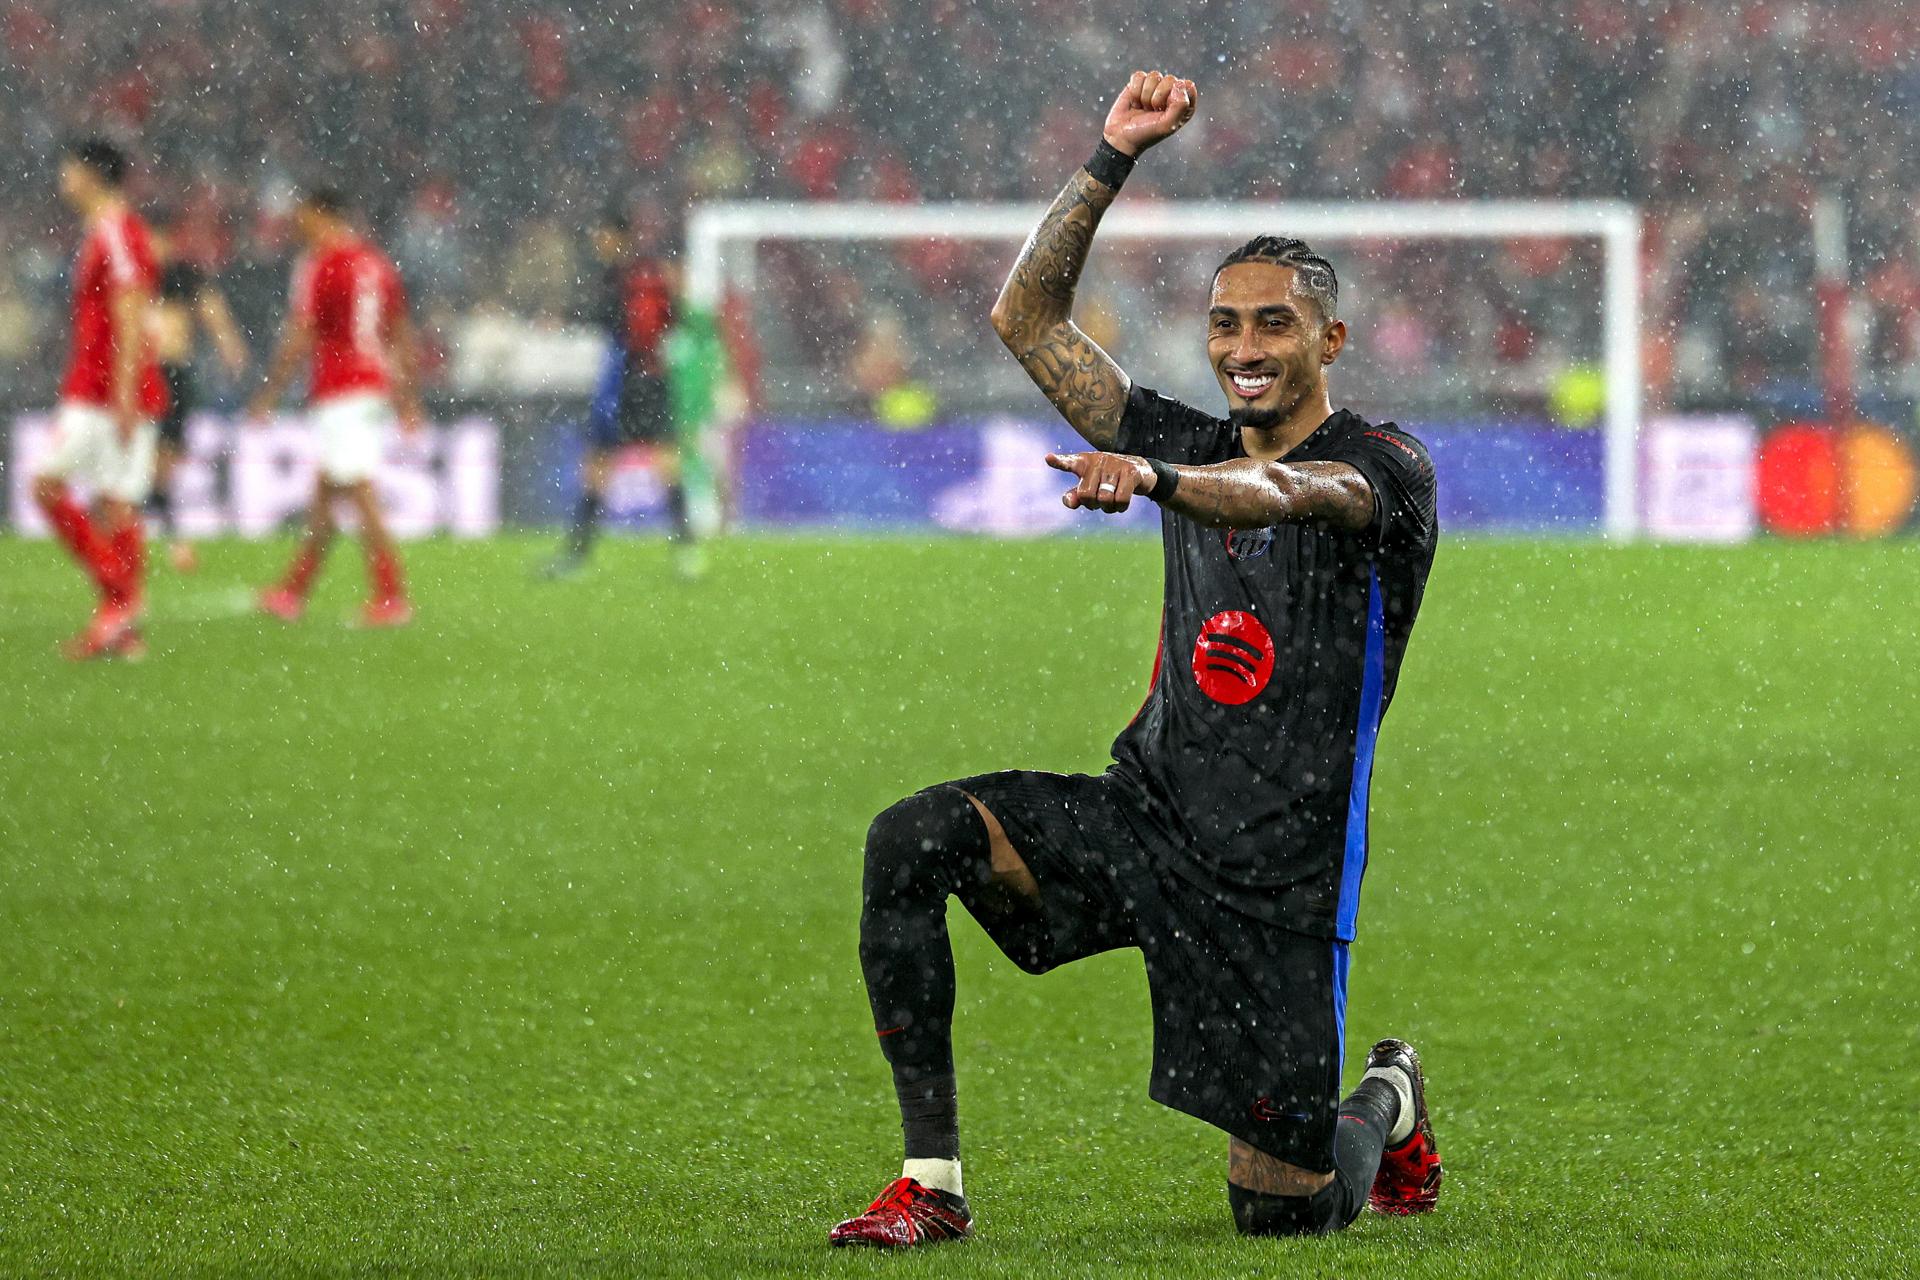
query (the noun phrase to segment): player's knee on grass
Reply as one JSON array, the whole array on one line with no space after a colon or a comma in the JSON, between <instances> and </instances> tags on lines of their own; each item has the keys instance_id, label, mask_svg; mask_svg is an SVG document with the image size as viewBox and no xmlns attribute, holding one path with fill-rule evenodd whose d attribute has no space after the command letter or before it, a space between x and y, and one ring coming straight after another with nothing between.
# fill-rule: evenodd
<instances>
[{"instance_id":1,"label":"player's knee on grass","mask_svg":"<svg viewBox=\"0 0 1920 1280\"><path fill-rule=\"evenodd\" d=\"M1337 1178L1310 1196L1292 1196L1263 1193L1228 1182L1228 1195L1236 1228L1244 1236L1292 1236L1325 1234L1340 1230L1350 1224L1359 1213L1359 1199L1351 1194L1343 1179Z\"/></svg>"}]
</instances>

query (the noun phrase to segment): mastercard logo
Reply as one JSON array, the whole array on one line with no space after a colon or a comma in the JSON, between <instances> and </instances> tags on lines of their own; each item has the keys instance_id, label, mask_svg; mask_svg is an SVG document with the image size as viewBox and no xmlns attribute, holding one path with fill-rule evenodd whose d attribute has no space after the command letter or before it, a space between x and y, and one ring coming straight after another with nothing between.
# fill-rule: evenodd
<instances>
[{"instance_id":1,"label":"mastercard logo","mask_svg":"<svg viewBox=\"0 0 1920 1280\"><path fill-rule=\"evenodd\" d=\"M1756 498L1761 523L1772 532L1794 538L1837 534L1866 538L1888 536L1910 525L1920 493L1920 461L1906 438L1883 425L1862 422L1838 428L1816 423L1789 423L1768 434L1757 457Z\"/></svg>"}]
</instances>

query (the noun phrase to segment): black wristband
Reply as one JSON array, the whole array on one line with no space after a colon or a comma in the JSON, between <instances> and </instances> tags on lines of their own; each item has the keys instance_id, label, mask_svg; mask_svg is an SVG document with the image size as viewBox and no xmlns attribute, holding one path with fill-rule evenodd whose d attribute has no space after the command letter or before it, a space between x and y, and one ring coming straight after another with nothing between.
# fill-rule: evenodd
<instances>
[{"instance_id":1,"label":"black wristband","mask_svg":"<svg viewBox=\"0 0 1920 1280\"><path fill-rule=\"evenodd\" d=\"M1114 191L1118 191L1134 167L1137 158L1129 156L1114 147L1103 137L1092 157L1083 167L1094 180Z\"/></svg>"},{"instance_id":2,"label":"black wristband","mask_svg":"<svg viewBox=\"0 0 1920 1280\"><path fill-rule=\"evenodd\" d=\"M1172 496L1179 484L1179 473L1173 465L1156 459L1146 459L1155 479L1154 487L1147 496L1157 502L1163 502Z\"/></svg>"}]
</instances>

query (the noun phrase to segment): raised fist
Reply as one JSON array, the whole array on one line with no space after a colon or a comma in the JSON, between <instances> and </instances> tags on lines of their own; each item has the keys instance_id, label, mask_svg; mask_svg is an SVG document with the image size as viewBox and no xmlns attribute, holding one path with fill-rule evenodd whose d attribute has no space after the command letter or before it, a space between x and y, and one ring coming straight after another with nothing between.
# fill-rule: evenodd
<instances>
[{"instance_id":1,"label":"raised fist","mask_svg":"<svg viewBox=\"0 0 1920 1280\"><path fill-rule=\"evenodd\" d=\"M1109 111L1103 132L1106 142L1125 154L1135 157L1179 130L1193 117L1197 100L1197 91L1193 81L1180 79L1157 71L1135 71Z\"/></svg>"}]
</instances>

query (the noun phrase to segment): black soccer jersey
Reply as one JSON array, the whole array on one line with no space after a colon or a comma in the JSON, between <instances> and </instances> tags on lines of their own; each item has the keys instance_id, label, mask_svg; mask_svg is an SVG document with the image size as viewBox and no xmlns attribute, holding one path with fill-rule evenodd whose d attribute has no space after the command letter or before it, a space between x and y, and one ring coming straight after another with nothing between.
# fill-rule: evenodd
<instances>
[{"instance_id":1,"label":"black soccer jersey","mask_svg":"<svg viewBox=\"0 0 1920 1280\"><path fill-rule=\"evenodd\" d=\"M1307 933L1352 940L1367 855L1368 795L1375 743L1423 593L1437 539L1434 471L1424 445L1390 423L1376 427L1344 409L1333 414L1283 460L1350 463L1368 479L1376 497L1376 519L1364 532L1291 522L1260 530L1216 530L1163 509L1164 597L1160 651L1148 700L1113 746L1117 770L1135 777L1182 850L1173 869L1240 911ZM1246 456L1239 429L1230 423L1136 385L1122 417L1118 450L1174 463L1207 465Z\"/></svg>"}]
</instances>

